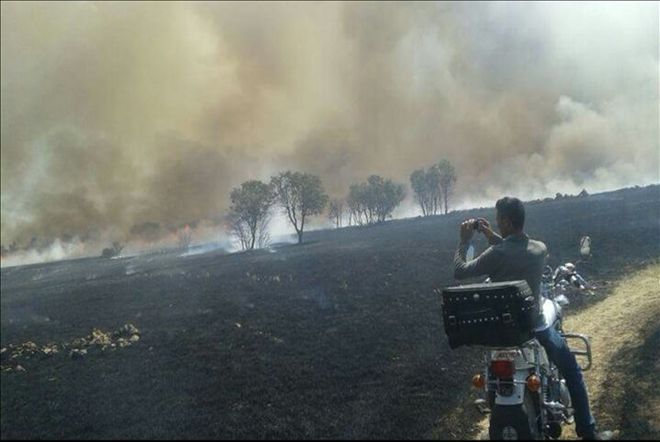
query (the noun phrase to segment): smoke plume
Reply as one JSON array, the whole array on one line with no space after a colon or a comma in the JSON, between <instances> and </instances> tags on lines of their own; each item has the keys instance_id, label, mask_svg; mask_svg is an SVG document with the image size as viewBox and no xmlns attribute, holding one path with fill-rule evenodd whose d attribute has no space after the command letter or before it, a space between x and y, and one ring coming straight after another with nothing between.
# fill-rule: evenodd
<instances>
[{"instance_id":1,"label":"smoke plume","mask_svg":"<svg viewBox=\"0 0 660 442\"><path fill-rule=\"evenodd\" d=\"M408 184L409 173L445 158L455 164L458 175L455 204L493 200L506 193L531 198L587 189L591 192L658 181L660 148L658 127L659 31L657 3L423 3L329 2L309 3L77 2L1 2L1 129L2 243L27 244L32 238L127 239L133 226L152 221L167 231L187 223L219 221L227 208L230 189L249 179L262 179L287 168L319 174L331 196L345 196L349 185L377 173Z\"/></svg>"}]
</instances>

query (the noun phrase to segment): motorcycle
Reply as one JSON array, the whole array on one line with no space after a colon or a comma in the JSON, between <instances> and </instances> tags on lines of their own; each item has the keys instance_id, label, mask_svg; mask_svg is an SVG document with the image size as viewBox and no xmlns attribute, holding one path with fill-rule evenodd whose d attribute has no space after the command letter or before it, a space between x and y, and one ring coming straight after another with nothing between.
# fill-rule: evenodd
<instances>
[{"instance_id":1,"label":"motorcycle","mask_svg":"<svg viewBox=\"0 0 660 442\"><path fill-rule=\"evenodd\" d=\"M483 371L472 378L472 385L481 393L475 404L481 413L490 414L489 435L491 440L534 440L555 439L560 437L563 425L573 423L573 411L567 386L558 369L548 358L542 345L533 336L533 331L524 320L524 314L519 314L507 304L509 310L505 312L499 307L504 302L500 300L490 305L473 303L471 312L465 310L469 302L485 298L508 298L502 290L516 286L524 292L519 298L528 303L530 298L527 284L523 280L507 287L505 283L492 284L488 279L484 284L475 284L444 289L457 300L466 293L471 294L461 302L451 304L443 293L443 309L448 306L443 314L448 322L445 326L452 348L464 344L485 346ZM542 300L537 313L542 314L546 325L556 328L568 342L572 353L579 357L587 357L587 364L581 369L587 371L592 365L591 347L588 336L564 332L562 324L562 308L569 304L566 294L569 289L584 290L591 287L575 270L575 266L568 263L553 269L547 265L544 271L542 281ZM483 328L473 331L471 336L458 343L456 323L462 323L463 333L468 326ZM519 332L512 332L511 326L517 321L526 325L518 326ZM508 337L500 344L496 337L498 333ZM570 342L582 344L581 348L574 350ZM510 293L510 300L519 299Z\"/></svg>"}]
</instances>

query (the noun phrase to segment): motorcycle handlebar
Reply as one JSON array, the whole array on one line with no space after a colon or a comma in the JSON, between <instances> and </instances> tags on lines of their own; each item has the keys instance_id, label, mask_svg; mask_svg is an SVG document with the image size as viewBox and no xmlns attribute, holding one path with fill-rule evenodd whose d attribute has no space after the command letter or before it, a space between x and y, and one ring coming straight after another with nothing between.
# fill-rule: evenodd
<instances>
[{"instance_id":1,"label":"motorcycle handlebar","mask_svg":"<svg viewBox=\"0 0 660 442\"><path fill-rule=\"evenodd\" d=\"M570 281L575 287L580 288L581 288L581 284L579 278L574 274L570 276Z\"/></svg>"}]
</instances>

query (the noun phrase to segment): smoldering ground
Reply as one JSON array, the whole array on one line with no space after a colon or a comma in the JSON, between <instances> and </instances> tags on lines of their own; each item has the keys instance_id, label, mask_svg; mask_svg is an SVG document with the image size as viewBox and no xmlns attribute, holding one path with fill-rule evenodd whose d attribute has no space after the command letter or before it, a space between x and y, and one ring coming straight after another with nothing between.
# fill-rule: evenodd
<instances>
[{"instance_id":1,"label":"smoldering ground","mask_svg":"<svg viewBox=\"0 0 660 442\"><path fill-rule=\"evenodd\" d=\"M277 171L290 168L319 174L331 196L344 196L349 185L375 172L406 183L411 171L447 157L458 170L457 201L489 201L505 193L530 198L562 192L595 191L658 181L658 3L521 4L517 3L203 3L34 3L2 2L1 41L2 241L24 244L34 238L88 237L125 239L136 224L152 222L171 227L194 221L217 219L227 208L230 189L248 179L266 179Z\"/></svg>"}]
</instances>

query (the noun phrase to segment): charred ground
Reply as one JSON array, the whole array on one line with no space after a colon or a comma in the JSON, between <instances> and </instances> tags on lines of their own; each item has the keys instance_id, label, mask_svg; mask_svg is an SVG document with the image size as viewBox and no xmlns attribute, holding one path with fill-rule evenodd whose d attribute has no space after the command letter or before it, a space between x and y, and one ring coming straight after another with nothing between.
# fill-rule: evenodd
<instances>
[{"instance_id":1,"label":"charred ground","mask_svg":"<svg viewBox=\"0 0 660 442\"><path fill-rule=\"evenodd\" d=\"M219 251L183 257L170 252L111 260L98 258L1 269L1 347L32 341L38 345L67 342L89 334L92 329L113 330L129 322L140 330L140 341L124 348L91 351L76 360L63 353L49 357L34 355L21 361L25 371L2 372L1 438L192 438L391 438L458 437L474 431L468 414L455 413L469 393L469 380L481 354L475 349L449 350L443 330L439 299L432 288L452 284L452 260L460 220L470 216L494 217L493 209L480 209L432 217L392 221L381 225L309 232L304 245L283 245L264 250L229 255ZM623 277L626 270L659 258L660 218L660 185L527 205L527 233L547 243L552 266L568 260L578 262L578 239L589 234L593 241L593 258L577 267L603 288L587 301L568 308L585 309L607 297L606 283Z\"/></svg>"}]
</instances>

